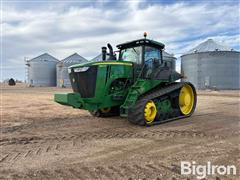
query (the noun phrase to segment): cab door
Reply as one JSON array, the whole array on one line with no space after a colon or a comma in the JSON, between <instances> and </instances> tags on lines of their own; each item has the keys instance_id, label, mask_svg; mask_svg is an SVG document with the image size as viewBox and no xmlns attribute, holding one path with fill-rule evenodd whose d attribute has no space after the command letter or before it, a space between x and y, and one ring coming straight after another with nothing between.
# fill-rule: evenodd
<instances>
[{"instance_id":1,"label":"cab door","mask_svg":"<svg viewBox=\"0 0 240 180\"><path fill-rule=\"evenodd\" d=\"M143 77L147 79L151 79L153 75L153 74L157 68L159 68L162 63L162 51L159 49L154 47L146 46L145 45L144 52L144 70Z\"/></svg>"}]
</instances>

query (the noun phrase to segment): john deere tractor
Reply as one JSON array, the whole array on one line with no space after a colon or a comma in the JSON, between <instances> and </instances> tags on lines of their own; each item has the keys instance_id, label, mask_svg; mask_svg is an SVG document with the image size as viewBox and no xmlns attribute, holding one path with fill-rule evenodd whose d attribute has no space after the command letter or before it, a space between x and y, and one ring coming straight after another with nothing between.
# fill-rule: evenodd
<instances>
[{"instance_id":1,"label":"john deere tractor","mask_svg":"<svg viewBox=\"0 0 240 180\"><path fill-rule=\"evenodd\" d=\"M110 43L108 46L109 52L106 47L102 47L102 61L74 65L69 67L68 71L73 91L72 93L56 94L54 98L56 102L65 105L71 106L75 108L88 110L93 116L102 117L116 116L126 117L132 123L139 125L151 125L182 118L188 117L192 115L195 109L197 100L196 91L193 85L188 82L175 82L183 77L178 73L163 60L162 52L164 48L164 44L151 40L147 39L145 34L144 38L117 45L119 55L117 59L115 53Z\"/></svg>"}]
</instances>

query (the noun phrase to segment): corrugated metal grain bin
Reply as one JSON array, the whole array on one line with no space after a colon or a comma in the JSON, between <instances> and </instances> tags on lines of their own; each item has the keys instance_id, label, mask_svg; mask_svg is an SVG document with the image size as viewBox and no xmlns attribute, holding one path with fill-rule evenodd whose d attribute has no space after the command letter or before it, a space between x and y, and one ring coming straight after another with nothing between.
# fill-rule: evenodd
<instances>
[{"instance_id":1,"label":"corrugated metal grain bin","mask_svg":"<svg viewBox=\"0 0 240 180\"><path fill-rule=\"evenodd\" d=\"M60 61L47 53L45 53L41 55L32 59L28 60L26 63L28 70L28 82L30 86L47 87L56 86L56 64Z\"/></svg>"},{"instance_id":2,"label":"corrugated metal grain bin","mask_svg":"<svg viewBox=\"0 0 240 180\"><path fill-rule=\"evenodd\" d=\"M240 63L240 52L235 51L232 49L214 41L211 38L196 47L185 54L181 56L181 70L182 74L186 77L183 81L189 81L193 83L197 89L212 89L210 88L219 89L230 89L228 90L240 89L240 81L239 77Z\"/></svg>"},{"instance_id":3,"label":"corrugated metal grain bin","mask_svg":"<svg viewBox=\"0 0 240 180\"><path fill-rule=\"evenodd\" d=\"M93 62L97 61L95 62L99 61L102 61L102 54L100 54L98 55L91 60ZM108 57L110 56L106 55L106 59L110 58Z\"/></svg>"},{"instance_id":4,"label":"corrugated metal grain bin","mask_svg":"<svg viewBox=\"0 0 240 180\"><path fill-rule=\"evenodd\" d=\"M163 61L166 62L168 67L175 70L176 68L176 60L177 60L174 56L173 54L170 54L165 51L164 50L162 54L163 56Z\"/></svg>"},{"instance_id":5,"label":"corrugated metal grain bin","mask_svg":"<svg viewBox=\"0 0 240 180\"><path fill-rule=\"evenodd\" d=\"M74 53L61 61L56 65L57 73L57 86L60 87L71 87L71 83L69 77L68 71L68 67L75 64L78 64L83 63L88 61L77 53Z\"/></svg>"}]
</instances>

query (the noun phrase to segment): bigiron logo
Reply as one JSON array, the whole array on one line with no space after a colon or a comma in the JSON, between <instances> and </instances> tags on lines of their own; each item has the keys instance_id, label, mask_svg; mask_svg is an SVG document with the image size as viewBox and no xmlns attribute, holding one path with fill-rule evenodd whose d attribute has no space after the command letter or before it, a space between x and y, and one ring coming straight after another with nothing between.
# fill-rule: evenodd
<instances>
[{"instance_id":1,"label":"bigiron logo","mask_svg":"<svg viewBox=\"0 0 240 180\"><path fill-rule=\"evenodd\" d=\"M219 175L235 175L237 174L237 170L235 165L226 165L228 166L222 165L212 165L211 162L208 161L206 165L200 165L198 164L194 161L190 162L186 161L181 161L181 175L195 175L197 178L198 179L206 178L206 176Z\"/></svg>"}]
</instances>

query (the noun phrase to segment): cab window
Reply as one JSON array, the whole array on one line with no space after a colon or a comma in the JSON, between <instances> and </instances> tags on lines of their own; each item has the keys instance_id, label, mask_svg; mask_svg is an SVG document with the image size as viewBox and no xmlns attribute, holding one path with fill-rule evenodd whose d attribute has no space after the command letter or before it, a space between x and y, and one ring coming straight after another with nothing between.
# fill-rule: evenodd
<instances>
[{"instance_id":1,"label":"cab window","mask_svg":"<svg viewBox=\"0 0 240 180\"><path fill-rule=\"evenodd\" d=\"M142 47L140 46L138 47L134 47L121 50L120 56L121 60L125 61L129 61L134 63L141 64L142 56Z\"/></svg>"},{"instance_id":2,"label":"cab window","mask_svg":"<svg viewBox=\"0 0 240 180\"><path fill-rule=\"evenodd\" d=\"M160 61L161 57L161 51L159 49L152 47L146 46L145 49L145 62L148 62L153 60L154 59L159 59Z\"/></svg>"},{"instance_id":3,"label":"cab window","mask_svg":"<svg viewBox=\"0 0 240 180\"><path fill-rule=\"evenodd\" d=\"M151 78L153 71L154 73L154 68L156 68L156 66L154 66L154 63L156 63L156 61L160 61L157 63L161 64L161 50L158 49L153 47L145 46L145 52L144 57L145 61L144 76L146 78Z\"/></svg>"}]
</instances>

